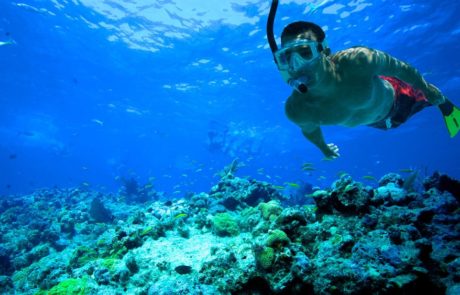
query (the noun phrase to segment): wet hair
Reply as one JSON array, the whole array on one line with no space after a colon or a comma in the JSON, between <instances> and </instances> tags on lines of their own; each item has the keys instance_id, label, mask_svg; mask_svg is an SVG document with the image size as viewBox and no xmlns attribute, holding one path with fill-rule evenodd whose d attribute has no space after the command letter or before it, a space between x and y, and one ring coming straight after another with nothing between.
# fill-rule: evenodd
<instances>
[{"instance_id":1,"label":"wet hair","mask_svg":"<svg viewBox=\"0 0 460 295\"><path fill-rule=\"evenodd\" d=\"M301 21L296 21L298 22L291 23L284 28L281 37L282 40L290 37L294 37L305 32L311 31L313 34L316 40L314 41L322 42L325 38L325 34L321 27L313 23L309 22Z\"/></svg>"},{"instance_id":2,"label":"wet hair","mask_svg":"<svg viewBox=\"0 0 460 295\"><path fill-rule=\"evenodd\" d=\"M324 32L321 27L311 22L299 21L288 24L283 30L281 37L281 41L282 45L289 39L294 38L298 35L308 32L311 32L315 40L312 40L320 43L324 41L326 36ZM329 48L325 48L320 44L318 47L318 51L321 52L324 50L324 53L329 56L330 50Z\"/></svg>"}]
</instances>

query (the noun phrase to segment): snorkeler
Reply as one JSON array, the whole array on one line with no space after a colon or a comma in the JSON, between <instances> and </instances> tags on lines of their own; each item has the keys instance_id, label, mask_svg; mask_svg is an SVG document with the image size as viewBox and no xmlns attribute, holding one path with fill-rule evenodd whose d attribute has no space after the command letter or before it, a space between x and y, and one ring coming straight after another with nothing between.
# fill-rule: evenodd
<instances>
[{"instance_id":1,"label":"snorkeler","mask_svg":"<svg viewBox=\"0 0 460 295\"><path fill-rule=\"evenodd\" d=\"M278 68L283 78L294 90L285 105L285 111L288 118L301 128L303 135L321 150L327 159L339 158L339 149L334 143L326 144L321 129L321 125L338 125L350 127L365 125L385 130L398 127L416 113L428 106L438 106L444 117L450 136L454 137L460 129L460 110L451 103L434 84L427 83L416 69L384 52L360 46L354 47L332 54L326 42L324 31L315 23L300 21L292 23L285 27L281 36L281 48L278 49L273 32L273 26L278 0L273 0L267 24L267 37Z\"/></svg>"}]
</instances>

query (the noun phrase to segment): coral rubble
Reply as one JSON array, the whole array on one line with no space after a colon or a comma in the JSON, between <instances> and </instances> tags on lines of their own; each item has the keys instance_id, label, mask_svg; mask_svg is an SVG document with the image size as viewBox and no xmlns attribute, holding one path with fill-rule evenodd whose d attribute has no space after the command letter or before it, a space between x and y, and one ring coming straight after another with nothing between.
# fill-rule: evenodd
<instances>
[{"instance_id":1,"label":"coral rubble","mask_svg":"<svg viewBox=\"0 0 460 295\"><path fill-rule=\"evenodd\" d=\"M445 175L435 174L424 181L423 191L409 190L402 177L393 173L382 177L375 188L355 181L348 175L343 175L329 188L315 190L303 197L315 201L293 204L269 183L235 177L230 169L208 193L198 193L181 200L161 200L161 194L140 186L133 180L127 181L124 190L118 195L77 189L57 190L42 190L26 196L11 196L0 201L0 294L7 294L458 294L460 287L460 245L459 182Z\"/></svg>"}]
</instances>

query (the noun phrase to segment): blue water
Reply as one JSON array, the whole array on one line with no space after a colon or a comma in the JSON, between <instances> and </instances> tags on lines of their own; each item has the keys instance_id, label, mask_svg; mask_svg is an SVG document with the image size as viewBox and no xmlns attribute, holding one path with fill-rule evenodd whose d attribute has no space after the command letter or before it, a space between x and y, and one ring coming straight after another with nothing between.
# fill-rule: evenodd
<instances>
[{"instance_id":1,"label":"blue water","mask_svg":"<svg viewBox=\"0 0 460 295\"><path fill-rule=\"evenodd\" d=\"M178 197L189 191L206 191L219 180L215 174L237 157L244 166L238 171L238 176L249 176L281 185L285 182L303 182L326 187L344 170L357 179L369 174L378 178L389 172L412 168L426 175L438 170L460 179L458 159L460 137L450 139L439 111L434 108L424 110L398 129L385 132L370 128L324 127L325 141L336 143L340 148L341 157L334 161L322 161L323 156L284 115L284 102L291 92L277 71L265 38L265 26L270 2L257 0L185 1L71 0L35 1L0 1L0 42L12 42L0 46L0 195L29 192L42 187L71 187L83 184L104 191L118 191L124 178L134 178L143 183L153 176L156 189ZM436 85L456 104L460 104L460 36L459 3L455 1L280 1L274 32L279 36L283 27L294 20L307 20L320 24L326 31L328 42L333 52L355 45L363 45L386 51L418 68L428 81ZM305 172L301 169L304 162L311 162L317 170ZM214 134L218 142L213 145L208 141Z\"/></svg>"}]
</instances>

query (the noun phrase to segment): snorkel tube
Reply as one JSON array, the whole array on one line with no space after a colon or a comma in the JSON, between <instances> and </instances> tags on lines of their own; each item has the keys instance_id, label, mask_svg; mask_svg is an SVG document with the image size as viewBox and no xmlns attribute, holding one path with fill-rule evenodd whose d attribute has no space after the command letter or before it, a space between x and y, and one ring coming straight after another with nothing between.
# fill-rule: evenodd
<instances>
[{"instance_id":1,"label":"snorkel tube","mask_svg":"<svg viewBox=\"0 0 460 295\"><path fill-rule=\"evenodd\" d=\"M266 33L267 31L267 37L275 62L276 63L277 63L274 55L278 48L274 35L273 29L274 25L274 21L276 14L278 4L278 0L273 0L271 4L270 10L267 22Z\"/></svg>"},{"instance_id":2,"label":"snorkel tube","mask_svg":"<svg viewBox=\"0 0 460 295\"><path fill-rule=\"evenodd\" d=\"M305 85L309 82L307 77L301 77L297 79L293 79L286 70L281 70L278 66L275 56L275 52L279 50L275 39L273 29L274 25L274 21L278 5L278 0L272 0L269 14L267 22L267 27L266 29L268 42L273 55L274 60L282 76L283 80L287 82L290 86L296 90L301 93L305 93L308 91L308 87Z\"/></svg>"}]
</instances>

